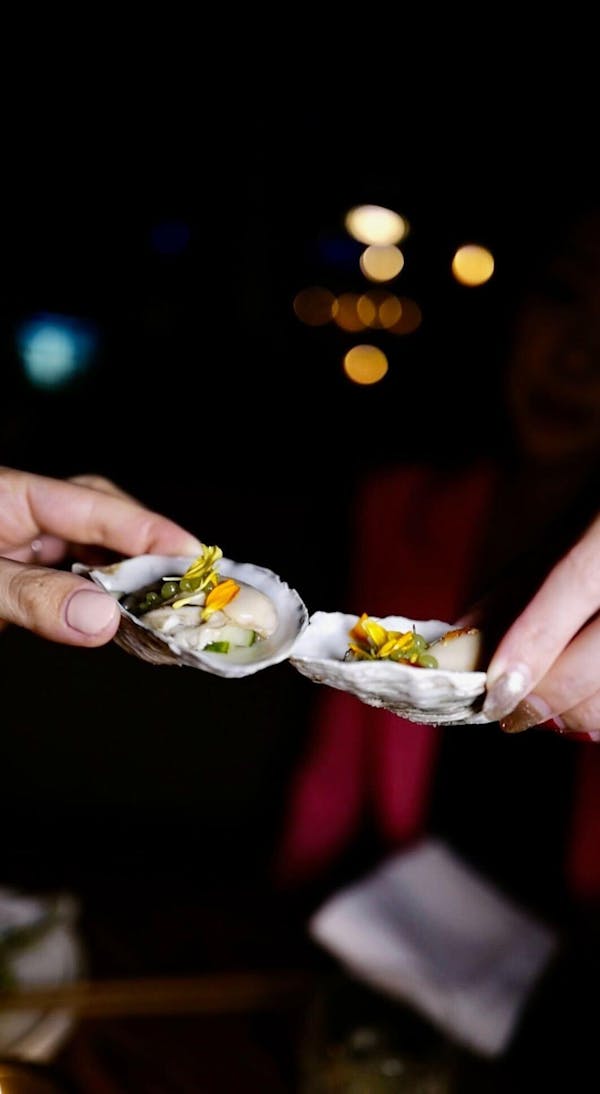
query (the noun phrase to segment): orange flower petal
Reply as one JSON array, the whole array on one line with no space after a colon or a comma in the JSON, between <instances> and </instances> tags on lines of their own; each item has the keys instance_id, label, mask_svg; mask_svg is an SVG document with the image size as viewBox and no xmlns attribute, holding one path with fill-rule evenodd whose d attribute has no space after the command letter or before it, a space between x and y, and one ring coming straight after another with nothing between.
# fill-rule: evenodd
<instances>
[{"instance_id":1,"label":"orange flower petal","mask_svg":"<svg viewBox=\"0 0 600 1094\"><path fill-rule=\"evenodd\" d=\"M215 586L207 595L205 604L202 613L202 618L205 619L213 613L220 610L234 598L239 591L240 587L236 582L231 579L226 579Z\"/></svg>"}]
</instances>

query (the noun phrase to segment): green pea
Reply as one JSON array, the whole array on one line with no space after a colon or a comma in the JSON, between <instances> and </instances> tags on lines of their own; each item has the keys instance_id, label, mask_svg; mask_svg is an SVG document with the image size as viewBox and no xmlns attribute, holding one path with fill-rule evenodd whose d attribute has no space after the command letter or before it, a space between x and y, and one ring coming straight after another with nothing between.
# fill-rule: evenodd
<instances>
[{"instance_id":1,"label":"green pea","mask_svg":"<svg viewBox=\"0 0 600 1094\"><path fill-rule=\"evenodd\" d=\"M162 585L160 593L162 599L166 600L174 596L178 593L179 589L177 582L167 582Z\"/></svg>"},{"instance_id":2,"label":"green pea","mask_svg":"<svg viewBox=\"0 0 600 1094\"><path fill-rule=\"evenodd\" d=\"M429 654L423 653L419 658L418 662L422 667L431 668L438 668L438 663L435 657Z\"/></svg>"}]
</instances>

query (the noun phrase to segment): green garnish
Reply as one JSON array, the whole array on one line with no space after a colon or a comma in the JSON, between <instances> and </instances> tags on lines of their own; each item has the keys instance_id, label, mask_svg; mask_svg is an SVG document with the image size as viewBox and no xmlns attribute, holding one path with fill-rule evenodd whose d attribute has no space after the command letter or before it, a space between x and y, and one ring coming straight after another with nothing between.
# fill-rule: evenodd
<instances>
[{"instance_id":1,"label":"green garnish","mask_svg":"<svg viewBox=\"0 0 600 1094\"><path fill-rule=\"evenodd\" d=\"M222 606L214 592L218 585L223 591L222 599L225 604L234 595L238 588L229 578L229 585L225 588L226 582L221 581L216 567L222 556L222 549L216 546L204 546L202 552L191 564L181 577L168 575L133 593L126 596L122 601L123 606L135 616L141 616L159 605L172 607L176 610L193 599L201 592L205 593L207 605L213 604L212 611Z\"/></svg>"}]
</instances>

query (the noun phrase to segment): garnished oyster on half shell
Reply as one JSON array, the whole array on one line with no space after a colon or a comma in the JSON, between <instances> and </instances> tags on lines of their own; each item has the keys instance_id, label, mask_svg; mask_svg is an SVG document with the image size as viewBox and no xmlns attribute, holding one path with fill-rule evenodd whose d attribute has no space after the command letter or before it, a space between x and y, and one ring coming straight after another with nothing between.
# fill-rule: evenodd
<instances>
[{"instance_id":1,"label":"garnished oyster on half shell","mask_svg":"<svg viewBox=\"0 0 600 1094\"><path fill-rule=\"evenodd\" d=\"M315 682L349 692L368 705L384 708L415 723L454 724L488 722L481 712L487 673L479 667L482 654L481 632L476 628L457 628L438 620L420 621L401 616L378 617L318 611L311 615L308 626L298 638L290 655L290 662L300 672Z\"/></svg>"},{"instance_id":2,"label":"garnished oyster on half shell","mask_svg":"<svg viewBox=\"0 0 600 1094\"><path fill-rule=\"evenodd\" d=\"M76 564L73 571L83 574L117 598L121 611L121 622L114 640L125 650L154 664L176 664L193 666L223 677L243 677L287 659L296 640L308 624L308 611L298 593L267 568L224 558L220 548L204 546L198 558L144 555L131 558L103 567L91 568Z\"/></svg>"}]
</instances>

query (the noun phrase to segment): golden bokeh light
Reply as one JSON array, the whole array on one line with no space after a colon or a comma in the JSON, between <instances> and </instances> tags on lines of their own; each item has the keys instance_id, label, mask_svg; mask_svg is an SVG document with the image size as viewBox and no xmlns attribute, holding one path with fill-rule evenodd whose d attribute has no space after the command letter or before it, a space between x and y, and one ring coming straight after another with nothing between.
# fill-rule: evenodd
<instances>
[{"instance_id":1,"label":"golden bokeh light","mask_svg":"<svg viewBox=\"0 0 600 1094\"><path fill-rule=\"evenodd\" d=\"M366 248L360 258L360 268L364 276L373 281L380 282L389 281L396 277L402 270L404 266L404 256L398 247L394 245L382 246L373 245Z\"/></svg>"},{"instance_id":2,"label":"golden bokeh light","mask_svg":"<svg viewBox=\"0 0 600 1094\"><path fill-rule=\"evenodd\" d=\"M477 244L466 244L457 249L452 261L451 268L453 275L458 282L467 286L480 286L490 279L494 271L494 259L489 249Z\"/></svg>"},{"instance_id":3,"label":"golden bokeh light","mask_svg":"<svg viewBox=\"0 0 600 1094\"><path fill-rule=\"evenodd\" d=\"M371 298L371 295L366 293L359 296L356 302L356 311L364 327L375 327L379 325L378 320L378 309L379 305L377 301Z\"/></svg>"},{"instance_id":4,"label":"golden bokeh light","mask_svg":"<svg viewBox=\"0 0 600 1094\"><path fill-rule=\"evenodd\" d=\"M358 311L358 302L360 298L358 293L345 292L339 295L334 303L332 311L332 316L335 323L344 331L353 332L361 331L365 328L365 324Z\"/></svg>"},{"instance_id":5,"label":"golden bokeh light","mask_svg":"<svg viewBox=\"0 0 600 1094\"><path fill-rule=\"evenodd\" d=\"M344 222L346 229L353 238L368 245L387 247L399 243L408 233L408 223L400 214L386 207L370 204L365 204L354 207L347 212Z\"/></svg>"},{"instance_id":6,"label":"golden bokeh light","mask_svg":"<svg viewBox=\"0 0 600 1094\"><path fill-rule=\"evenodd\" d=\"M293 308L296 315L299 320L309 326L323 326L332 321L334 307L336 302L334 294L329 290L320 286L310 286L298 292L293 301Z\"/></svg>"},{"instance_id":7,"label":"golden bokeh light","mask_svg":"<svg viewBox=\"0 0 600 1094\"><path fill-rule=\"evenodd\" d=\"M392 329L400 321L402 314L402 302L395 294L390 294L380 302L378 310L378 318L380 326L385 329Z\"/></svg>"},{"instance_id":8,"label":"golden bokeh light","mask_svg":"<svg viewBox=\"0 0 600 1094\"><path fill-rule=\"evenodd\" d=\"M400 308L400 313L395 322L391 325L386 324L386 328L391 334L404 335L412 333L421 325L422 319L422 312L418 304L410 298L406 297L397 298Z\"/></svg>"},{"instance_id":9,"label":"golden bokeh light","mask_svg":"<svg viewBox=\"0 0 600 1094\"><path fill-rule=\"evenodd\" d=\"M378 382L388 373L388 360L382 350L372 345L366 344L353 346L344 357L343 365L345 373L352 382L362 385L370 385Z\"/></svg>"},{"instance_id":10,"label":"golden bokeh light","mask_svg":"<svg viewBox=\"0 0 600 1094\"><path fill-rule=\"evenodd\" d=\"M357 302L357 311L366 326L379 329L392 327L400 318L402 310L402 306L398 297L384 290L370 290L362 295Z\"/></svg>"}]
</instances>

